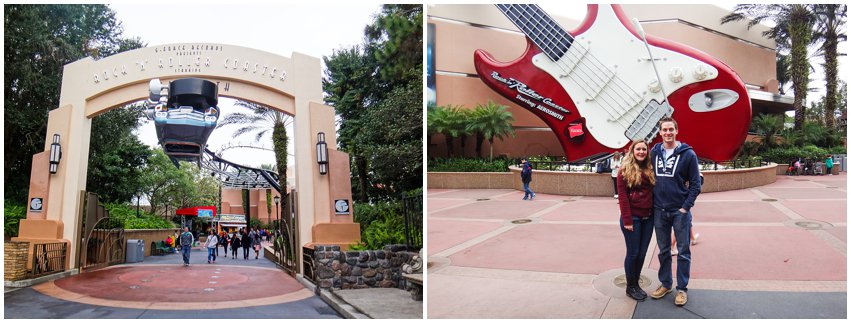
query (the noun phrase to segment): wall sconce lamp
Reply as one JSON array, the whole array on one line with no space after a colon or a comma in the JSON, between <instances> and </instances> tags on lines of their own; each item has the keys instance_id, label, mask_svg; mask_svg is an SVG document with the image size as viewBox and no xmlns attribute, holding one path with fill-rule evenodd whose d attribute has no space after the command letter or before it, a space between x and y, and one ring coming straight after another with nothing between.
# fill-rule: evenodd
<instances>
[{"instance_id":1,"label":"wall sconce lamp","mask_svg":"<svg viewBox=\"0 0 851 323\"><path fill-rule=\"evenodd\" d=\"M60 161L62 156L61 145L59 144L60 140L60 135L54 133L53 142L50 146L49 165L49 170L50 174L55 174L57 173L59 161Z\"/></svg>"},{"instance_id":2,"label":"wall sconce lamp","mask_svg":"<svg viewBox=\"0 0 851 323\"><path fill-rule=\"evenodd\" d=\"M317 161L319 165L319 174L323 175L327 174L328 170L328 152L327 145L325 141L325 136L324 132L318 132L318 141L316 146L317 156Z\"/></svg>"}]
</instances>

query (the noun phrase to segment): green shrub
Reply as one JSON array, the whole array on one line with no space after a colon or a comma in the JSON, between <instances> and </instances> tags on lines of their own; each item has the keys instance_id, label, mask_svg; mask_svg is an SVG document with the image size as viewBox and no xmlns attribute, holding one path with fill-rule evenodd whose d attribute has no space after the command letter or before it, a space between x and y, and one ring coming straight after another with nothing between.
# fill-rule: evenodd
<instances>
[{"instance_id":1,"label":"green shrub","mask_svg":"<svg viewBox=\"0 0 851 323\"><path fill-rule=\"evenodd\" d=\"M499 158L491 160L475 158L433 158L428 161L428 171L431 172L508 172L508 165L512 165L512 161L504 158Z\"/></svg>"},{"instance_id":2,"label":"green shrub","mask_svg":"<svg viewBox=\"0 0 851 323\"><path fill-rule=\"evenodd\" d=\"M830 148L830 153L833 154L847 154L847 148L844 146L838 146Z\"/></svg>"},{"instance_id":3,"label":"green shrub","mask_svg":"<svg viewBox=\"0 0 851 323\"><path fill-rule=\"evenodd\" d=\"M784 164L789 163L789 160L801 158L817 160L824 159L829 153L827 149L820 148L813 145L808 145L801 147L775 148L769 149L762 153L761 156L765 161L774 162L780 164Z\"/></svg>"},{"instance_id":4,"label":"green shrub","mask_svg":"<svg viewBox=\"0 0 851 323\"><path fill-rule=\"evenodd\" d=\"M18 236L19 223L21 219L25 219L27 210L26 205L20 204L16 204L8 199L4 201L4 235L12 237Z\"/></svg>"},{"instance_id":5,"label":"green shrub","mask_svg":"<svg viewBox=\"0 0 851 323\"><path fill-rule=\"evenodd\" d=\"M140 216L136 217L136 208L133 206L117 203L106 203L105 206L111 218L120 219L123 223L125 229L167 229L176 227L174 223L161 217L157 216L141 211Z\"/></svg>"},{"instance_id":6,"label":"green shrub","mask_svg":"<svg viewBox=\"0 0 851 323\"><path fill-rule=\"evenodd\" d=\"M361 240L356 244L350 245L351 250L378 250L383 249L385 245L392 244L401 244L405 243L404 218L402 211L403 206L401 201L392 201L390 202L378 202L373 204L359 203L355 203L354 207L355 215L355 221L361 225Z\"/></svg>"}]
</instances>

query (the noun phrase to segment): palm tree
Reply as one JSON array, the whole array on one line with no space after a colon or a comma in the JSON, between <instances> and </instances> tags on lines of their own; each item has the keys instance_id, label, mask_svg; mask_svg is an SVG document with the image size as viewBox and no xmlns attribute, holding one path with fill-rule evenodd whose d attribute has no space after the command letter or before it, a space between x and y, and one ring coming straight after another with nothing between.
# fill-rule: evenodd
<instances>
[{"instance_id":1,"label":"palm tree","mask_svg":"<svg viewBox=\"0 0 851 323\"><path fill-rule=\"evenodd\" d=\"M440 133L444 135L448 154L449 157L454 157L454 139L461 135L463 126L463 119L460 111L461 106L446 105L448 106L439 106L434 109L433 113L429 116L428 125L431 133Z\"/></svg>"},{"instance_id":2,"label":"palm tree","mask_svg":"<svg viewBox=\"0 0 851 323\"><path fill-rule=\"evenodd\" d=\"M844 32L844 25L847 14L847 4L814 4L815 24L815 31L813 35L813 41L823 43L819 53L824 56L825 61L823 65L825 73L826 91L826 99L825 104L824 119L826 127L830 129L834 128L834 115L836 108L838 68L838 54L837 49L839 42L847 40L847 36Z\"/></svg>"},{"instance_id":3,"label":"palm tree","mask_svg":"<svg viewBox=\"0 0 851 323\"><path fill-rule=\"evenodd\" d=\"M470 126L471 130L477 134L477 151L480 153L481 148L481 143L478 138L486 138L490 145L490 158L492 161L493 153L493 145L495 137L502 140L505 135L510 135L514 138L514 130L511 123L515 120L510 112L506 111L507 107L503 105L497 104L489 100L487 104L477 106L473 113L472 123Z\"/></svg>"},{"instance_id":4,"label":"palm tree","mask_svg":"<svg viewBox=\"0 0 851 323\"><path fill-rule=\"evenodd\" d=\"M735 7L732 13L720 19L722 24L750 18L748 29L764 21L773 21L775 26L764 32L763 36L776 40L778 50L790 50L790 64L789 68L794 94L793 106L795 110L795 116L794 129L800 132L803 128L806 96L808 88L809 65L807 57L807 47L812 41L812 28L815 18L813 12L813 5L807 4L740 4Z\"/></svg>"},{"instance_id":5,"label":"palm tree","mask_svg":"<svg viewBox=\"0 0 851 323\"><path fill-rule=\"evenodd\" d=\"M288 157L287 152L288 139L286 129L294 120L291 116L273 109L255 103L243 101L236 101L235 106L243 107L252 111L250 113L238 112L233 113L226 116L219 122L217 128L233 125L241 126L234 132L233 137L238 137L244 134L254 132L255 136L254 141L259 142L267 135L271 133L271 138L276 159L276 167L279 172L279 184L282 190L282 199L286 194L287 162Z\"/></svg>"},{"instance_id":6,"label":"palm tree","mask_svg":"<svg viewBox=\"0 0 851 323\"><path fill-rule=\"evenodd\" d=\"M763 133L765 137L763 143L766 149L774 147L775 135L783 128L783 118L781 115L761 114L753 119L753 125L759 132Z\"/></svg>"}]
</instances>

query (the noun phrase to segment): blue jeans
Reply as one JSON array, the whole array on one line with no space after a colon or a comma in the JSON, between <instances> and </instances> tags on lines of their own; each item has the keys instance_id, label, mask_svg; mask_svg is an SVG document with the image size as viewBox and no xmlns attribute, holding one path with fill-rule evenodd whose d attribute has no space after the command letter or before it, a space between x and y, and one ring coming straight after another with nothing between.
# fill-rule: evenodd
<instances>
[{"instance_id":1,"label":"blue jeans","mask_svg":"<svg viewBox=\"0 0 851 323\"><path fill-rule=\"evenodd\" d=\"M208 247L208 262L211 261L215 261L216 259L217 248L213 247L213 248Z\"/></svg>"},{"instance_id":2,"label":"blue jeans","mask_svg":"<svg viewBox=\"0 0 851 323\"><path fill-rule=\"evenodd\" d=\"M523 185L525 193L525 194L523 199L525 200L529 198L534 196L534 192L529 188L530 182L524 182Z\"/></svg>"},{"instance_id":3,"label":"blue jeans","mask_svg":"<svg viewBox=\"0 0 851 323\"><path fill-rule=\"evenodd\" d=\"M624 262L625 273L628 279L633 279L637 282L640 275L653 231L654 227L653 216L643 219L637 216L632 216L633 226L633 231L629 231L625 229L622 219L620 224L622 233L623 233L626 245L626 254Z\"/></svg>"},{"instance_id":4,"label":"blue jeans","mask_svg":"<svg viewBox=\"0 0 851 323\"><path fill-rule=\"evenodd\" d=\"M189 264L191 246L187 245L188 246L181 246L181 251L184 263L185 264Z\"/></svg>"},{"instance_id":5,"label":"blue jeans","mask_svg":"<svg viewBox=\"0 0 851 323\"><path fill-rule=\"evenodd\" d=\"M684 214L678 210L668 211L660 209L654 209L654 220L656 236L659 249L659 255L660 267L658 277L663 286L670 289L673 283L672 278L671 241L671 234L672 228L676 238L678 251L677 260L677 290L687 291L687 286L690 273L691 254L690 251L690 234L692 216L690 211Z\"/></svg>"}]
</instances>

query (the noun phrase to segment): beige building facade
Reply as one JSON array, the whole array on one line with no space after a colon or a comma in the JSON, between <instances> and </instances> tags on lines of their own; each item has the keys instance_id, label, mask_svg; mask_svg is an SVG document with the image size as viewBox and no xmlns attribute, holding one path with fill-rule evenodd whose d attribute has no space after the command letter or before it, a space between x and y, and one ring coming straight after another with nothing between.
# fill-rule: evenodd
<instances>
[{"instance_id":1,"label":"beige building facade","mask_svg":"<svg viewBox=\"0 0 851 323\"><path fill-rule=\"evenodd\" d=\"M430 62L433 66L434 94L436 106L461 105L468 110L492 100L508 107L514 118L515 137L494 141L494 156L503 155L511 157L540 155L551 156L564 156L563 150L556 137L541 119L490 89L479 77L474 66L473 55L477 49L485 50L498 61L509 62L521 56L526 50L526 37L494 5L429 5L427 10L429 31L434 33L428 45L431 52ZM776 77L775 42L760 35L767 27L758 25L750 29L743 22L720 25L720 19L731 11L714 5L667 5L621 5L628 17L638 19L646 33L692 47L720 60L732 68L746 85L751 99L752 117L765 113L780 114L792 109L792 97L779 95ZM443 135L432 136L427 148L429 157L442 157L448 155ZM475 140L471 136L467 141L465 150L461 153L460 140L455 140L455 156L475 156ZM568 33L577 28L582 21L550 14ZM483 153L488 151L490 145L485 141L482 148ZM542 6L545 11L557 5Z\"/></svg>"}]
</instances>

